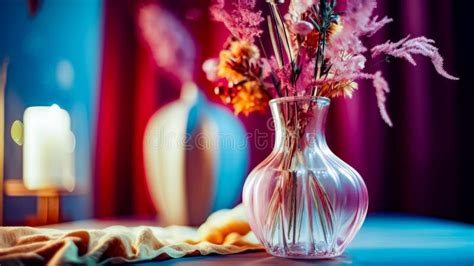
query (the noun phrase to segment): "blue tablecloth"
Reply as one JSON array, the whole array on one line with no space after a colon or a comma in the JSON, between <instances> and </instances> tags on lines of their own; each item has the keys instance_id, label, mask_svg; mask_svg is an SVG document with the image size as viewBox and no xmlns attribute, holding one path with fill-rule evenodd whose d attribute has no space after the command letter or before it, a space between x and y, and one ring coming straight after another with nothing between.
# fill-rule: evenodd
<instances>
[{"instance_id":1,"label":"blue tablecloth","mask_svg":"<svg viewBox=\"0 0 474 266\"><path fill-rule=\"evenodd\" d=\"M290 265L306 265L310 264L325 265L470 265L474 265L474 226L470 225L432 218L397 215L370 215L367 219L359 233L341 257L329 260L294 260L272 257L263 252L249 253L226 256L201 256L176 259L159 262L150 262L145 264L159 263L161 265Z\"/></svg>"}]
</instances>

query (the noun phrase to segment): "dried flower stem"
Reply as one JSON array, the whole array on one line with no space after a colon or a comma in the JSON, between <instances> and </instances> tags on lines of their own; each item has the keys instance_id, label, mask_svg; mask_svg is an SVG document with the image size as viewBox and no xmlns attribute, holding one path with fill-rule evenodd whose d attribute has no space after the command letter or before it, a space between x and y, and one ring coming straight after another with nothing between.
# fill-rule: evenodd
<instances>
[{"instance_id":1,"label":"dried flower stem","mask_svg":"<svg viewBox=\"0 0 474 266\"><path fill-rule=\"evenodd\" d=\"M285 127L287 133L283 142L285 155L283 156L282 167L283 171L277 182L276 187L270 199L266 223L271 229L267 231L271 234L267 239L274 239L276 233L282 233L282 241L291 240L291 244L296 244L302 225L302 217L298 215L303 207L304 203L298 193L301 188L301 193L306 193L307 205L309 206L313 205L317 212L319 221L320 229L326 244L330 245L329 241L334 233L334 213L332 204L329 199L328 195L324 188L314 173L310 173L305 182L306 187L299 187L297 180L298 176L294 170L294 163L297 163L300 157L301 142L304 138L303 133L312 116L305 116L312 109L311 105L303 107L295 105L284 110L282 113L286 120ZM288 217L288 226L284 226L284 222L283 217ZM281 224L282 231L278 232L274 229L279 228L278 224ZM311 221L308 226L314 226ZM314 215L310 215L311 219Z\"/></svg>"}]
</instances>

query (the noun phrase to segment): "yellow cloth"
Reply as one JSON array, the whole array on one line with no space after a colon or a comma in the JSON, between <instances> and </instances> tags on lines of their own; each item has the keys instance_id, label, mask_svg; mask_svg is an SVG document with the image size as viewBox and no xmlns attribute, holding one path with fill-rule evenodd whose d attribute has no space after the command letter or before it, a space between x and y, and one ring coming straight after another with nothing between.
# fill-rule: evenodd
<instances>
[{"instance_id":1,"label":"yellow cloth","mask_svg":"<svg viewBox=\"0 0 474 266\"><path fill-rule=\"evenodd\" d=\"M257 250L262 248L248 226L243 212L243 208L240 204L235 209L218 211L210 216L204 224L197 229L183 226L171 226L166 228L141 226L137 227L112 226L101 230L65 230L25 227L0 227L0 266L3 262L24 263L37 263L60 264L71 263L90 264L110 262L132 262L155 259L177 258L189 255L206 255L211 253L224 254L232 254L250 250Z\"/></svg>"}]
</instances>

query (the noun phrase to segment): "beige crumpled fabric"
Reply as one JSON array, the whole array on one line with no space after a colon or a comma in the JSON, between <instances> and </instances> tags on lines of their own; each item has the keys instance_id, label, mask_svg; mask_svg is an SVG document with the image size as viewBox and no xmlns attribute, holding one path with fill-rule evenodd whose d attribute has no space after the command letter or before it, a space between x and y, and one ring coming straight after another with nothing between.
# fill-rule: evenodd
<instances>
[{"instance_id":1,"label":"beige crumpled fabric","mask_svg":"<svg viewBox=\"0 0 474 266\"><path fill-rule=\"evenodd\" d=\"M204 224L197 229L183 226L172 226L164 228L143 226L135 227L114 226L99 230L65 230L25 227L0 227L0 266L5 262L16 264L31 263L41 263L56 264L75 263L84 264L132 262L156 259L177 258L190 255L205 255L213 253L222 254L232 254L252 250L263 249L252 232L246 220L243 207L240 205L231 210L221 210L211 215Z\"/></svg>"}]
</instances>

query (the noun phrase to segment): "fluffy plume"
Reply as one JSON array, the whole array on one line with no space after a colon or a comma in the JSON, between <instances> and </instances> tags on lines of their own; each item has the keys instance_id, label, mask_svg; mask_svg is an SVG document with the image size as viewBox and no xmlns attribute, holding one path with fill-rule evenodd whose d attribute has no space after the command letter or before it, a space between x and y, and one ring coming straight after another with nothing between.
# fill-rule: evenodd
<instances>
[{"instance_id":1,"label":"fluffy plume","mask_svg":"<svg viewBox=\"0 0 474 266\"><path fill-rule=\"evenodd\" d=\"M391 18L385 17L379 20L377 16L372 18L373 11L377 6L376 0L347 0L346 7L343 11L344 15L341 16L343 28L341 32L335 37L328 49L328 57L331 58L342 53L347 53L355 55L364 53L368 50L364 45L361 40L362 37L366 36L370 37L382 28L387 24L393 21Z\"/></svg>"},{"instance_id":2,"label":"fluffy plume","mask_svg":"<svg viewBox=\"0 0 474 266\"><path fill-rule=\"evenodd\" d=\"M387 24L393 22L393 19L389 18L386 16L383 18L379 20L378 21L378 16L375 16L372 20L367 23L362 29L364 33L368 35L369 37L373 35L377 32Z\"/></svg>"},{"instance_id":3,"label":"fluffy plume","mask_svg":"<svg viewBox=\"0 0 474 266\"><path fill-rule=\"evenodd\" d=\"M346 14L343 16L344 24L352 25L350 26L358 36L365 34L368 28L367 26L372 21L371 19L373 11L377 6L376 0L347 0L346 9L344 12Z\"/></svg>"},{"instance_id":4,"label":"fluffy plume","mask_svg":"<svg viewBox=\"0 0 474 266\"><path fill-rule=\"evenodd\" d=\"M348 55L344 56L342 55L337 57L331 58L331 66L332 72L335 76L334 77L337 81L341 80L354 79L357 75L357 74L362 72L365 68L366 60L365 56L358 54L359 55L351 56Z\"/></svg>"},{"instance_id":5,"label":"fluffy plume","mask_svg":"<svg viewBox=\"0 0 474 266\"><path fill-rule=\"evenodd\" d=\"M192 38L185 28L181 25L177 19L158 5L154 4L148 4L139 9L137 22L144 39L151 49L153 56L157 65L173 75L182 82L189 81L192 77L194 69L195 52L193 44L194 42Z\"/></svg>"},{"instance_id":6,"label":"fluffy plume","mask_svg":"<svg viewBox=\"0 0 474 266\"><path fill-rule=\"evenodd\" d=\"M393 124L390 118L386 109L385 103L386 101L386 94L390 92L389 86L387 82L383 77L381 71L379 71L374 74L372 78L373 82L373 85L375 89L378 107L382 118L391 128Z\"/></svg>"},{"instance_id":7,"label":"fluffy plume","mask_svg":"<svg viewBox=\"0 0 474 266\"><path fill-rule=\"evenodd\" d=\"M258 11L254 12L255 4L255 0L238 0L233 3L233 10L230 12L226 11L226 0L218 0L210 9L211 13L217 21L223 22L232 35L238 38L249 42L253 42L254 38L261 35L262 31L259 27L261 22L265 19L261 16L262 12Z\"/></svg>"},{"instance_id":8,"label":"fluffy plume","mask_svg":"<svg viewBox=\"0 0 474 266\"><path fill-rule=\"evenodd\" d=\"M395 43L388 41L386 43L376 46L371 49L372 57L375 57L382 54L404 59L411 63L413 65L417 65L412 55L422 55L430 58L437 72L442 76L448 79L454 80L458 80L458 78L451 75L444 69L444 61L437 48L433 45L435 42L434 40L423 37L411 38L408 36Z\"/></svg>"}]
</instances>

